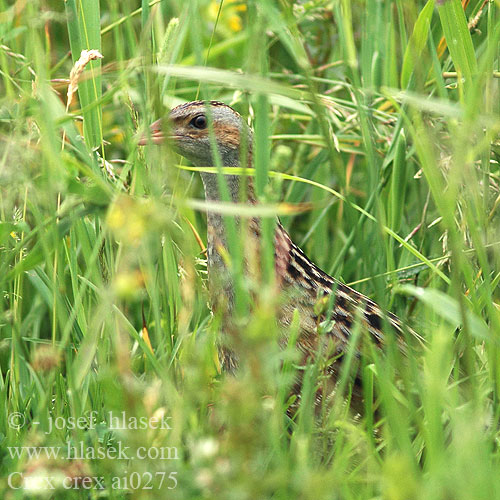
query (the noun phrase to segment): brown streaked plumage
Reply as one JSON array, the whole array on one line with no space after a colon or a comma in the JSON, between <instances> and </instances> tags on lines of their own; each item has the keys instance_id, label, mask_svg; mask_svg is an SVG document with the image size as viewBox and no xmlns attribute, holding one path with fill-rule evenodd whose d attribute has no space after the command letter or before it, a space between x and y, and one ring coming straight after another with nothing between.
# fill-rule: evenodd
<instances>
[{"instance_id":1,"label":"brown streaked plumage","mask_svg":"<svg viewBox=\"0 0 500 500\"><path fill-rule=\"evenodd\" d=\"M320 340L319 327L327 334L321 337L329 339L328 353L340 355L346 351L354 324L358 321L364 330L368 332L376 345L383 346L384 340L382 329L384 324L390 325L397 335L399 345L404 349L401 321L391 313L383 312L372 300L330 276L314 264L292 240L281 224L277 220L274 239L276 281L285 298L278 312L278 322L285 326L290 325L295 309L300 313L300 331L297 344L304 362L317 354ZM170 135L179 153L188 159L196 166L204 167L215 166L214 153L208 132L209 121L213 122L214 133L222 165L226 167L240 167L240 138L245 136L249 158L247 163L251 166L252 133L238 113L228 106L218 101L194 101L176 107L169 114ZM224 260L224 255L227 251L226 229L221 215L210 210L207 215L208 241L207 251L210 295L213 307L231 310L233 302L233 285ZM259 254L253 249L258 247L260 232L260 220L253 217L248 224L248 261ZM201 172L207 200L220 200L219 187L216 174ZM231 201L239 202L241 177L236 175L225 175ZM237 366L237 353L222 349L223 361L227 369L232 370ZM157 121L152 126L152 141L157 143L164 139ZM248 203L256 203L250 178L248 180ZM335 378L339 369L339 362L325 370ZM231 332L230 314L226 314L227 321L222 325L227 331ZM148 139L142 139L139 144L146 144ZM325 307L317 307L322 300ZM252 239L258 244L251 245Z\"/></svg>"}]
</instances>

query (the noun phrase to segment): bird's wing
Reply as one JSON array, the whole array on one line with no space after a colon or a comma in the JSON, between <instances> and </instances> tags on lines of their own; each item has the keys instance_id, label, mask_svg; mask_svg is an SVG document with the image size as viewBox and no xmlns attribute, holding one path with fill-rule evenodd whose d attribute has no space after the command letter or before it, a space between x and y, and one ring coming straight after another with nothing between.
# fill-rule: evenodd
<instances>
[{"instance_id":1,"label":"bird's wing","mask_svg":"<svg viewBox=\"0 0 500 500\"><path fill-rule=\"evenodd\" d=\"M301 326L307 330L313 330L318 331L318 325L326 333L331 335L344 346L350 341L351 333L356 322L361 322L362 326L369 332L376 345L381 346L385 343L383 329L384 325L389 325L396 331L398 344L404 351L404 330L422 341L422 337L412 330L404 326L398 317L391 313L383 311L374 301L330 276L313 263L305 254L292 240L280 223L278 223L275 239L275 265L281 288L286 289L292 289L292 306L296 306L303 315L309 315Z\"/></svg>"}]
</instances>

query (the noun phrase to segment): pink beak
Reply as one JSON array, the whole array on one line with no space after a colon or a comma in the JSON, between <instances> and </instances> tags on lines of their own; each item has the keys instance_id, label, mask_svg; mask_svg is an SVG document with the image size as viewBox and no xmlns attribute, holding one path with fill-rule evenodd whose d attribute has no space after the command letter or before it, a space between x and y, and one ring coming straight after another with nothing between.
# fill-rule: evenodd
<instances>
[{"instance_id":1,"label":"pink beak","mask_svg":"<svg viewBox=\"0 0 500 500\"><path fill-rule=\"evenodd\" d=\"M158 119L150 125L150 134L143 134L138 142L138 146L144 146L149 144L150 142L154 144L159 144L163 143L166 137L163 133L162 128L162 119Z\"/></svg>"}]
</instances>

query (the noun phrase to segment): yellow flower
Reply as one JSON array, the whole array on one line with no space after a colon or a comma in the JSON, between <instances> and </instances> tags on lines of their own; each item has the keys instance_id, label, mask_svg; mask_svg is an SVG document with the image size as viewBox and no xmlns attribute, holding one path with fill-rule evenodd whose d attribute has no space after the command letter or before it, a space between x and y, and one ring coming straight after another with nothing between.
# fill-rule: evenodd
<instances>
[{"instance_id":1,"label":"yellow flower","mask_svg":"<svg viewBox=\"0 0 500 500\"><path fill-rule=\"evenodd\" d=\"M146 202L138 201L128 196L122 195L115 200L108 211L107 220L108 227L114 232L118 239L129 245L138 246L148 229L148 224L151 220L153 214L150 205Z\"/></svg>"},{"instance_id":2,"label":"yellow flower","mask_svg":"<svg viewBox=\"0 0 500 500\"><path fill-rule=\"evenodd\" d=\"M127 300L131 300L143 291L145 277L140 270L126 270L118 273L115 277L113 283L113 289L116 295L122 299Z\"/></svg>"},{"instance_id":3,"label":"yellow flower","mask_svg":"<svg viewBox=\"0 0 500 500\"><path fill-rule=\"evenodd\" d=\"M114 230L120 229L124 227L126 219L125 214L121 207L120 207L118 203L114 203L116 204L111 205L107 218L107 222L109 227Z\"/></svg>"},{"instance_id":4,"label":"yellow flower","mask_svg":"<svg viewBox=\"0 0 500 500\"><path fill-rule=\"evenodd\" d=\"M242 28L242 23L241 18L237 15L235 14L230 17L228 21L229 27L232 31L240 31Z\"/></svg>"},{"instance_id":5,"label":"yellow flower","mask_svg":"<svg viewBox=\"0 0 500 500\"><path fill-rule=\"evenodd\" d=\"M223 5L220 14L219 25L227 30L234 32L242 31L243 26L242 19L238 13L247 11L247 5L240 0L226 0ZM220 0L212 0L208 7L208 16L211 20L215 21L219 12L220 4Z\"/></svg>"}]
</instances>

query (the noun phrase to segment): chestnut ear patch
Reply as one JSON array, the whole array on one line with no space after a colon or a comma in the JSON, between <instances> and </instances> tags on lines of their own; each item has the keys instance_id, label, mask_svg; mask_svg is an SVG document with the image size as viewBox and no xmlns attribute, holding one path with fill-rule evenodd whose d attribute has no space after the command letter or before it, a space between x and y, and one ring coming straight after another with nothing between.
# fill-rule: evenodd
<instances>
[{"instance_id":1,"label":"chestnut ear patch","mask_svg":"<svg viewBox=\"0 0 500 500\"><path fill-rule=\"evenodd\" d=\"M220 143L233 149L238 149L240 145L240 132L239 128L231 125L223 125L219 123L214 126L217 139Z\"/></svg>"}]
</instances>

